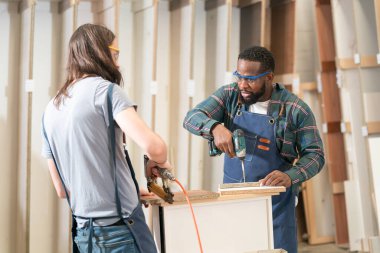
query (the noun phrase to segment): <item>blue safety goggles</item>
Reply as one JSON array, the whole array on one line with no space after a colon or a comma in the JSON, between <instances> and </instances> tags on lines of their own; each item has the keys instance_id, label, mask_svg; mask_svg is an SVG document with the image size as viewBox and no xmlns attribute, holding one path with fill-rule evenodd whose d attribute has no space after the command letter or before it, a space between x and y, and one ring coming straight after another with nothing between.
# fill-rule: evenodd
<instances>
[{"instance_id":1,"label":"blue safety goggles","mask_svg":"<svg viewBox=\"0 0 380 253\"><path fill-rule=\"evenodd\" d=\"M233 75L239 79L239 81L245 79L250 81L254 81L272 72L268 71L255 76L248 76L239 74L236 70L233 74Z\"/></svg>"}]
</instances>

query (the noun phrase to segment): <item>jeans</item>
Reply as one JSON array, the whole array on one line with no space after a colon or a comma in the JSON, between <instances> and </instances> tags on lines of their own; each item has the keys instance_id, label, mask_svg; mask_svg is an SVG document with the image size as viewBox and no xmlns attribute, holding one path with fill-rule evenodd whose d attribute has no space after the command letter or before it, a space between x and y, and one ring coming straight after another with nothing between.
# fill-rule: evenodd
<instances>
[{"instance_id":1,"label":"jeans","mask_svg":"<svg viewBox=\"0 0 380 253\"><path fill-rule=\"evenodd\" d=\"M93 248L92 253L137 253L139 252L136 246L135 241L129 229L126 225L121 225L115 226L94 227L93 240L92 239ZM77 235L75 238L75 242L78 246L80 253L87 253L88 247L88 239L90 232L89 228L87 227L85 228L77 228Z\"/></svg>"}]
</instances>

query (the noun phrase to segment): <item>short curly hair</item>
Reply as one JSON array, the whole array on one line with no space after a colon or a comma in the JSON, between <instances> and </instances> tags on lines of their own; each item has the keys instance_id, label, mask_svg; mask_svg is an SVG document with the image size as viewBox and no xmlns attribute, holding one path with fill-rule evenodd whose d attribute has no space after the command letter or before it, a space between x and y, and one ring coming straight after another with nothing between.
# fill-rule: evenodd
<instances>
[{"instance_id":1,"label":"short curly hair","mask_svg":"<svg viewBox=\"0 0 380 253\"><path fill-rule=\"evenodd\" d=\"M263 71L267 71L269 70L273 72L274 72L275 68L275 62L273 54L267 49L263 47L257 46L253 46L242 51L239 55L238 59L240 60L244 60L260 62L261 63L261 67Z\"/></svg>"}]
</instances>

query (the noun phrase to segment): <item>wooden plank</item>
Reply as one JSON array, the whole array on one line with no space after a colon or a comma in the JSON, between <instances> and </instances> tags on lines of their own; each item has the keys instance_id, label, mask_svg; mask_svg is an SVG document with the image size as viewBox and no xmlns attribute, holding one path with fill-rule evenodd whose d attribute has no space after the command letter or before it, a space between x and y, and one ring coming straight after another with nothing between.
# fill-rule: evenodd
<instances>
[{"instance_id":1,"label":"wooden plank","mask_svg":"<svg viewBox=\"0 0 380 253\"><path fill-rule=\"evenodd\" d=\"M304 82L300 84L301 90L306 91L316 91L317 89L317 83L315 82Z\"/></svg>"},{"instance_id":2,"label":"wooden plank","mask_svg":"<svg viewBox=\"0 0 380 253\"><path fill-rule=\"evenodd\" d=\"M335 61L331 61L333 60L329 61L322 61L321 64L321 72L329 72L333 71L334 73L336 70L336 68Z\"/></svg>"},{"instance_id":3,"label":"wooden plank","mask_svg":"<svg viewBox=\"0 0 380 253\"><path fill-rule=\"evenodd\" d=\"M261 0L239 0L238 5L239 8L243 8L248 6L251 5L255 4L260 3L263 1Z\"/></svg>"},{"instance_id":4,"label":"wooden plank","mask_svg":"<svg viewBox=\"0 0 380 253\"><path fill-rule=\"evenodd\" d=\"M324 133L341 133L341 122L328 122L323 124L324 126Z\"/></svg>"},{"instance_id":5,"label":"wooden plank","mask_svg":"<svg viewBox=\"0 0 380 253\"><path fill-rule=\"evenodd\" d=\"M334 61L336 61L335 43L333 25L333 19L331 1L326 1L318 0L316 6L316 13L317 35L318 40L319 56L321 64L321 74L322 90L321 95L322 99L323 117L325 122L340 122L342 118L340 100L340 92L336 83L336 73ZM348 234L348 228L346 208L345 198L345 194L341 189L342 182L347 179L346 164L343 133L337 132L325 134L325 144L327 163L330 180L332 184L335 226L335 240L337 244L344 244L349 241Z\"/></svg>"},{"instance_id":6,"label":"wooden plank","mask_svg":"<svg viewBox=\"0 0 380 253\"><path fill-rule=\"evenodd\" d=\"M378 52L380 52L380 0L374 0L375 8L376 22L377 36L378 48Z\"/></svg>"},{"instance_id":7,"label":"wooden plank","mask_svg":"<svg viewBox=\"0 0 380 253\"><path fill-rule=\"evenodd\" d=\"M326 133L326 139L325 146L327 150L327 161L329 169L330 175L330 179L332 183L345 181L347 179L346 166L346 162L345 153L343 149L344 147L344 141L342 133Z\"/></svg>"},{"instance_id":8,"label":"wooden plank","mask_svg":"<svg viewBox=\"0 0 380 253\"><path fill-rule=\"evenodd\" d=\"M276 60L276 67L275 71L276 75L281 74L285 74L294 73L295 41L295 2L291 1L271 1L271 7L272 11L271 16L271 39L270 48Z\"/></svg>"},{"instance_id":9,"label":"wooden plank","mask_svg":"<svg viewBox=\"0 0 380 253\"><path fill-rule=\"evenodd\" d=\"M229 183L221 184L219 185L219 189L238 188L245 187L259 187L260 185L260 183L258 182L248 182L246 183Z\"/></svg>"},{"instance_id":10,"label":"wooden plank","mask_svg":"<svg viewBox=\"0 0 380 253\"><path fill-rule=\"evenodd\" d=\"M370 237L369 240L369 247L370 253L376 253L380 252L380 237L378 236L374 236L376 237Z\"/></svg>"},{"instance_id":11,"label":"wooden plank","mask_svg":"<svg viewBox=\"0 0 380 253\"><path fill-rule=\"evenodd\" d=\"M192 191L187 191L188 196L190 200L190 201L207 200L213 199L217 199L220 195L219 193L202 190L190 190ZM140 199L152 205L161 205L165 203L162 199L156 196L144 196ZM183 192L174 192L174 203L182 203L187 201Z\"/></svg>"},{"instance_id":12,"label":"wooden plank","mask_svg":"<svg viewBox=\"0 0 380 253\"><path fill-rule=\"evenodd\" d=\"M369 137L368 139L369 143L370 157L371 167L373 179L374 193L374 204L377 216L377 226L379 230L380 228L380 170L377 168L380 168L380 159L378 151L380 148L380 137L378 136L376 137Z\"/></svg>"},{"instance_id":13,"label":"wooden plank","mask_svg":"<svg viewBox=\"0 0 380 253\"><path fill-rule=\"evenodd\" d=\"M316 5L319 7L321 7L321 5L331 5L331 0L316 0Z\"/></svg>"},{"instance_id":14,"label":"wooden plank","mask_svg":"<svg viewBox=\"0 0 380 253\"><path fill-rule=\"evenodd\" d=\"M345 181L344 183L345 191L350 197L346 199L347 211L347 217L350 222L349 230L350 238L350 243L349 241L351 251L361 251L362 249L361 240L364 233L363 228L364 230L363 224L361 224L362 219L360 218L363 214L362 209L362 205L360 205L360 189L358 183L355 181Z\"/></svg>"},{"instance_id":15,"label":"wooden plank","mask_svg":"<svg viewBox=\"0 0 380 253\"><path fill-rule=\"evenodd\" d=\"M316 9L316 14L317 36L319 52L319 58L322 64L322 72L327 71L332 71L333 67L335 70L335 56L336 54L334 44L334 36L332 14L331 7L330 3L324 3L320 5L317 4ZM320 0L316 3L321 2Z\"/></svg>"},{"instance_id":16,"label":"wooden plank","mask_svg":"<svg viewBox=\"0 0 380 253\"><path fill-rule=\"evenodd\" d=\"M170 0L169 9L170 11L174 11L175 10L180 9L188 5L189 5L190 1L191 0L172 0L171 2Z\"/></svg>"},{"instance_id":17,"label":"wooden plank","mask_svg":"<svg viewBox=\"0 0 380 253\"><path fill-rule=\"evenodd\" d=\"M337 57L336 62L336 64L338 68L345 70L350 69L354 69L359 67L361 65L358 63L356 64L354 60L354 58L342 58L338 59Z\"/></svg>"},{"instance_id":18,"label":"wooden plank","mask_svg":"<svg viewBox=\"0 0 380 253\"><path fill-rule=\"evenodd\" d=\"M256 4L248 5L248 6L241 8L240 19L240 51L242 51L246 48L261 44L261 14L262 16L261 7L261 2Z\"/></svg>"},{"instance_id":19,"label":"wooden plank","mask_svg":"<svg viewBox=\"0 0 380 253\"><path fill-rule=\"evenodd\" d=\"M219 191L221 195L232 195L251 194L256 194L261 193L259 194L276 193L285 192L286 188L282 186L251 186L249 187L241 187L223 188L219 188Z\"/></svg>"},{"instance_id":20,"label":"wooden plank","mask_svg":"<svg viewBox=\"0 0 380 253\"><path fill-rule=\"evenodd\" d=\"M206 0L205 3L205 9L206 11L210 11L211 10L220 7L218 6L222 6L226 4L227 4L228 1L230 1L232 2L232 6L239 6L239 1L237 0Z\"/></svg>"},{"instance_id":21,"label":"wooden plank","mask_svg":"<svg viewBox=\"0 0 380 253\"><path fill-rule=\"evenodd\" d=\"M361 58L361 62L363 62L363 58L368 57L375 56L378 52L378 46L376 32L376 27L375 8L373 0L355 0L351 3L353 4L354 14L355 27L353 27L353 31L355 31L357 42L357 53L359 53Z\"/></svg>"},{"instance_id":22,"label":"wooden plank","mask_svg":"<svg viewBox=\"0 0 380 253\"><path fill-rule=\"evenodd\" d=\"M380 134L380 122L367 122L368 135L369 134Z\"/></svg>"},{"instance_id":23,"label":"wooden plank","mask_svg":"<svg viewBox=\"0 0 380 253\"><path fill-rule=\"evenodd\" d=\"M341 106L339 89L336 83L336 76L335 72L330 72L323 73L325 72L321 72L322 92L321 94L322 98L322 104L323 104L322 108L325 122L341 122L341 110L340 106Z\"/></svg>"},{"instance_id":24,"label":"wooden plank","mask_svg":"<svg viewBox=\"0 0 380 253\"><path fill-rule=\"evenodd\" d=\"M291 85L294 81L294 79L298 78L298 76L297 74L289 73L284 73L286 74L277 75L277 73L274 77L274 81L272 82L279 83L286 85Z\"/></svg>"},{"instance_id":25,"label":"wooden plank","mask_svg":"<svg viewBox=\"0 0 380 253\"><path fill-rule=\"evenodd\" d=\"M348 133L348 134L352 132L351 125L351 123L349 122L342 122L341 125L341 132L344 133Z\"/></svg>"},{"instance_id":26,"label":"wooden plank","mask_svg":"<svg viewBox=\"0 0 380 253\"><path fill-rule=\"evenodd\" d=\"M313 245L334 242L334 236L325 236L321 235L317 228L318 227L317 220L317 209L315 204L316 198L314 191L314 183L315 179L306 181L307 182L303 183L304 187L302 194L304 202L305 212L306 223L307 227L308 239L308 244Z\"/></svg>"},{"instance_id":27,"label":"wooden plank","mask_svg":"<svg viewBox=\"0 0 380 253\"><path fill-rule=\"evenodd\" d=\"M377 62L377 57L375 56L361 56L360 67L366 68L367 67L378 67L380 66Z\"/></svg>"},{"instance_id":28,"label":"wooden plank","mask_svg":"<svg viewBox=\"0 0 380 253\"><path fill-rule=\"evenodd\" d=\"M342 182L334 182L332 185L333 193L336 194L340 194L344 193L344 183Z\"/></svg>"},{"instance_id":29,"label":"wooden plank","mask_svg":"<svg viewBox=\"0 0 380 253\"><path fill-rule=\"evenodd\" d=\"M348 241L348 232L347 213L345 195L346 194L335 194L333 195L334 207L334 214L336 225L336 229L335 242L338 244L346 244Z\"/></svg>"}]
</instances>

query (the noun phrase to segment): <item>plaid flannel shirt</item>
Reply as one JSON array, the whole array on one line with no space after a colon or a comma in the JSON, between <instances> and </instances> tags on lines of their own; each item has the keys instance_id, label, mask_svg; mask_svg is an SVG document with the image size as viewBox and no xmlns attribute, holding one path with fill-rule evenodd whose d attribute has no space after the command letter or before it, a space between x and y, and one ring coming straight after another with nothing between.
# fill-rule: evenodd
<instances>
[{"instance_id":1,"label":"plaid flannel shirt","mask_svg":"<svg viewBox=\"0 0 380 253\"><path fill-rule=\"evenodd\" d=\"M323 145L319 132L317 128L314 116L308 105L295 95L288 91L281 84L275 84L268 108L268 115L272 116L276 121L276 143L281 156L292 165L290 169L284 172L290 176L293 186L297 185L309 179L318 173L322 168L325 162L324 156ZM238 88L237 83L233 83L220 88L209 97L187 113L183 123L184 128L194 134L202 136L208 140L212 137L210 131L215 124L222 123L230 130L238 107ZM279 116L281 108L283 106L283 113Z\"/></svg>"}]
</instances>

